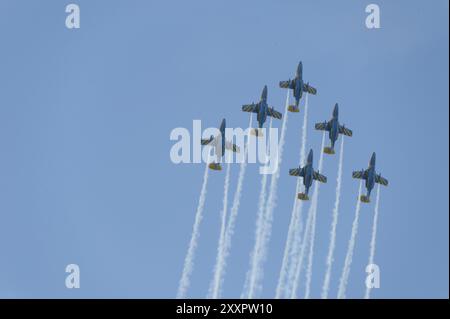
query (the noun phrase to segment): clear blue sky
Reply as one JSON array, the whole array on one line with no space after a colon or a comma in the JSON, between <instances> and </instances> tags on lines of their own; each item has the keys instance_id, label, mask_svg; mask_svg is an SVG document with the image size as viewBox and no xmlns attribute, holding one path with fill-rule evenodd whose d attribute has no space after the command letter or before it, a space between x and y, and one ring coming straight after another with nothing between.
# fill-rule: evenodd
<instances>
[{"instance_id":1,"label":"clear blue sky","mask_svg":"<svg viewBox=\"0 0 450 319\"><path fill-rule=\"evenodd\" d=\"M373 1L72 1L81 7L81 30L65 29L65 1L0 1L0 297L174 297L190 236L204 165L171 163L169 132L176 127L191 127L193 119L201 119L206 126L217 125L224 116L230 126L245 126L249 118L239 110L242 104L257 100L265 83L269 89L269 102L282 111L286 92L277 87L278 81L292 77L299 59L304 62L304 75L318 90L318 95L310 98L309 146L318 153L321 135L313 130L313 123L329 119L335 101L340 103L340 119L355 132L346 142L342 201L330 294L335 296L353 219L357 182L351 178L351 170L366 167L371 152L376 151L378 168L391 184L382 190L375 262L381 267L381 288L373 292L373 298L417 297L449 297L449 186L448 1L375 1L381 8L381 30L368 30L365 26L365 6ZM296 182L286 171L298 163L302 114L289 114L287 137L262 296L273 297L282 256ZM252 245L260 181L257 165L248 166L242 201L224 286L224 297L240 297ZM224 173L212 172L189 297L205 297L212 272L218 236ZM312 297L319 297L324 274L338 157L326 157L323 172L331 181L321 189L317 222ZM347 297L362 298L374 204L363 207ZM66 264L75 263L81 267L81 289L65 289ZM238 167L233 165L231 195L235 187Z\"/></svg>"}]
</instances>

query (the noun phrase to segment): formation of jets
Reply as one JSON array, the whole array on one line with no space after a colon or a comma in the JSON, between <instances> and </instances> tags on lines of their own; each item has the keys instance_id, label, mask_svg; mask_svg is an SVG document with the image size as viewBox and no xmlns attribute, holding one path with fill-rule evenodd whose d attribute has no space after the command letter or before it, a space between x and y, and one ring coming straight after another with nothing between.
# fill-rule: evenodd
<instances>
[{"instance_id":1,"label":"formation of jets","mask_svg":"<svg viewBox=\"0 0 450 319\"><path fill-rule=\"evenodd\" d=\"M263 135L262 130L263 126L266 121L268 116L277 119L282 119L282 114L267 104L268 88L264 86L259 102L243 105L241 110L244 112L256 113L257 117L258 127L251 130L251 134L260 137ZM330 155L335 154L335 144L340 134L350 137L353 135L352 130L339 123L339 107L336 102L330 120L315 124L315 130L328 132L331 145L324 147L323 152ZM313 152L312 148L309 152L306 163L303 167L289 169L289 175L303 178L303 183L305 191L296 195L299 200L309 200L308 192L314 180L323 183L327 183L327 177L314 170L313 163ZM295 101L295 105L288 105L288 110L295 113L299 112L299 104L304 92L314 95L316 95L318 90L303 81L303 67L302 62L299 62L296 72L295 78L279 82L279 87L292 90ZM200 144L215 147L216 161L208 164L209 168L213 170L221 170L220 162L224 155L225 149L235 152L239 152L239 148L231 142L225 140L225 134L226 122L224 118L219 129L220 133L216 137L212 136L208 139L202 139ZM370 194L376 182L377 183L387 187L389 181L376 172L375 167L376 155L373 153L367 169L353 172L352 177L356 179L360 179L364 180L367 191L366 195L361 195L359 200L364 203L370 203Z\"/></svg>"}]
</instances>

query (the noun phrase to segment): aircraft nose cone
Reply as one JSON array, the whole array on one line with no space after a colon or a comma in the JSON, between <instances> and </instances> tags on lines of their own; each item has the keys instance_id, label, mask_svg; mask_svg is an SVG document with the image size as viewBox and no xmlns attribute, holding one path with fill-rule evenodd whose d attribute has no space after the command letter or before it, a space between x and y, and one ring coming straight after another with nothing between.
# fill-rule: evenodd
<instances>
[{"instance_id":1,"label":"aircraft nose cone","mask_svg":"<svg viewBox=\"0 0 450 319\"><path fill-rule=\"evenodd\" d=\"M371 157L371 158L370 162L372 166L373 164L374 166L376 158L376 154L374 151Z\"/></svg>"},{"instance_id":2,"label":"aircraft nose cone","mask_svg":"<svg viewBox=\"0 0 450 319\"><path fill-rule=\"evenodd\" d=\"M313 150L311 149L308 155L308 162L312 162L313 156Z\"/></svg>"},{"instance_id":3,"label":"aircraft nose cone","mask_svg":"<svg viewBox=\"0 0 450 319\"><path fill-rule=\"evenodd\" d=\"M338 107L338 103L336 103L333 110L333 116L336 117L338 116L338 110L339 112Z\"/></svg>"},{"instance_id":4,"label":"aircraft nose cone","mask_svg":"<svg viewBox=\"0 0 450 319\"><path fill-rule=\"evenodd\" d=\"M265 99L267 98L268 88L267 90L267 85L265 85L262 92L262 98Z\"/></svg>"},{"instance_id":5,"label":"aircraft nose cone","mask_svg":"<svg viewBox=\"0 0 450 319\"><path fill-rule=\"evenodd\" d=\"M297 72L299 75L302 71L302 61L300 61L298 65Z\"/></svg>"}]
</instances>

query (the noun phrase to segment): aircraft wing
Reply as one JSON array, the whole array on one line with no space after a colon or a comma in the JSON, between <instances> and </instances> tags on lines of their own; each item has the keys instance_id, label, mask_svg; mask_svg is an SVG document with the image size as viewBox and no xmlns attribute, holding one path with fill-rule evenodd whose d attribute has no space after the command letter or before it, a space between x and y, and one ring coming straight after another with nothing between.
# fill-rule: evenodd
<instances>
[{"instance_id":1,"label":"aircraft wing","mask_svg":"<svg viewBox=\"0 0 450 319\"><path fill-rule=\"evenodd\" d=\"M225 144L225 148L234 152L240 153L238 152L240 152L240 148L236 145L229 141L226 141Z\"/></svg>"},{"instance_id":2,"label":"aircraft wing","mask_svg":"<svg viewBox=\"0 0 450 319\"><path fill-rule=\"evenodd\" d=\"M325 131L329 131L330 129L329 122L325 122L327 121L320 123L316 123L315 125L315 129L318 130Z\"/></svg>"},{"instance_id":3,"label":"aircraft wing","mask_svg":"<svg viewBox=\"0 0 450 319\"><path fill-rule=\"evenodd\" d=\"M339 129L339 133L344 135L347 136L351 137L353 133L352 134L352 130L349 129L344 126L341 126L340 124Z\"/></svg>"},{"instance_id":4,"label":"aircraft wing","mask_svg":"<svg viewBox=\"0 0 450 319\"><path fill-rule=\"evenodd\" d=\"M201 145L208 145L213 146L217 143L217 139L212 136L208 139L201 139Z\"/></svg>"},{"instance_id":5,"label":"aircraft wing","mask_svg":"<svg viewBox=\"0 0 450 319\"><path fill-rule=\"evenodd\" d=\"M380 174L376 174L375 177L375 182L380 184L384 186L388 186L388 180L383 177Z\"/></svg>"},{"instance_id":6,"label":"aircraft wing","mask_svg":"<svg viewBox=\"0 0 450 319\"><path fill-rule=\"evenodd\" d=\"M269 107L268 110L268 115L276 119L280 119L282 118L282 114L274 109L273 107Z\"/></svg>"},{"instance_id":7,"label":"aircraft wing","mask_svg":"<svg viewBox=\"0 0 450 319\"><path fill-rule=\"evenodd\" d=\"M290 169L289 171L289 175L294 176L300 176L304 177L304 169L294 168L296 169Z\"/></svg>"},{"instance_id":8,"label":"aircraft wing","mask_svg":"<svg viewBox=\"0 0 450 319\"><path fill-rule=\"evenodd\" d=\"M208 145L212 147L214 147L221 143L220 138L221 140L221 134L220 134L215 137L211 135L212 136L208 139L201 139L201 145Z\"/></svg>"},{"instance_id":9,"label":"aircraft wing","mask_svg":"<svg viewBox=\"0 0 450 319\"><path fill-rule=\"evenodd\" d=\"M321 174L317 171L316 170L313 174L313 179L318 181L322 183L326 183L327 181L327 177Z\"/></svg>"},{"instance_id":10,"label":"aircraft wing","mask_svg":"<svg viewBox=\"0 0 450 319\"><path fill-rule=\"evenodd\" d=\"M210 139L201 139L201 145L207 145L213 140Z\"/></svg>"},{"instance_id":11,"label":"aircraft wing","mask_svg":"<svg viewBox=\"0 0 450 319\"><path fill-rule=\"evenodd\" d=\"M358 179L366 179L367 177L367 170L362 170L358 171L355 171L352 173L352 177Z\"/></svg>"},{"instance_id":12,"label":"aircraft wing","mask_svg":"<svg viewBox=\"0 0 450 319\"><path fill-rule=\"evenodd\" d=\"M284 88L293 89L295 84L295 82L290 80L286 81L281 81L279 82L279 86L280 88Z\"/></svg>"},{"instance_id":13,"label":"aircraft wing","mask_svg":"<svg viewBox=\"0 0 450 319\"><path fill-rule=\"evenodd\" d=\"M252 104L243 105L242 107L242 111L246 112L257 113L258 113L259 108L259 104L252 103Z\"/></svg>"},{"instance_id":14,"label":"aircraft wing","mask_svg":"<svg viewBox=\"0 0 450 319\"><path fill-rule=\"evenodd\" d=\"M315 95L317 94L317 90L313 87L306 83L303 86L303 90L304 92L308 92L310 94Z\"/></svg>"}]
</instances>

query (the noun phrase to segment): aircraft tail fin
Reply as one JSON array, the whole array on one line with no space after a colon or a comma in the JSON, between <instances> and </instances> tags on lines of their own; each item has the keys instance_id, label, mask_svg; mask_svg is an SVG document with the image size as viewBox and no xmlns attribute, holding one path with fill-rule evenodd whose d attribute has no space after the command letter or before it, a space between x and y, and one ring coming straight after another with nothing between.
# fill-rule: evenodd
<instances>
[{"instance_id":1,"label":"aircraft tail fin","mask_svg":"<svg viewBox=\"0 0 450 319\"><path fill-rule=\"evenodd\" d=\"M299 111L299 107L295 105L289 105L288 107L288 111L295 113L298 113Z\"/></svg>"},{"instance_id":2,"label":"aircraft tail fin","mask_svg":"<svg viewBox=\"0 0 450 319\"><path fill-rule=\"evenodd\" d=\"M213 163L215 162L211 163L207 166L212 170L214 170L221 171L222 169L222 168L220 164L221 163Z\"/></svg>"},{"instance_id":3,"label":"aircraft tail fin","mask_svg":"<svg viewBox=\"0 0 450 319\"><path fill-rule=\"evenodd\" d=\"M369 197L365 195L361 195L360 198L361 202L366 203L370 203L370 197Z\"/></svg>"},{"instance_id":4,"label":"aircraft tail fin","mask_svg":"<svg viewBox=\"0 0 450 319\"><path fill-rule=\"evenodd\" d=\"M324 150L324 153L331 155L335 154L335 150L333 148L329 147L324 147L323 152Z\"/></svg>"},{"instance_id":5,"label":"aircraft tail fin","mask_svg":"<svg viewBox=\"0 0 450 319\"><path fill-rule=\"evenodd\" d=\"M309 196L307 194L303 193L298 193L298 199L306 201L309 200Z\"/></svg>"}]
</instances>

